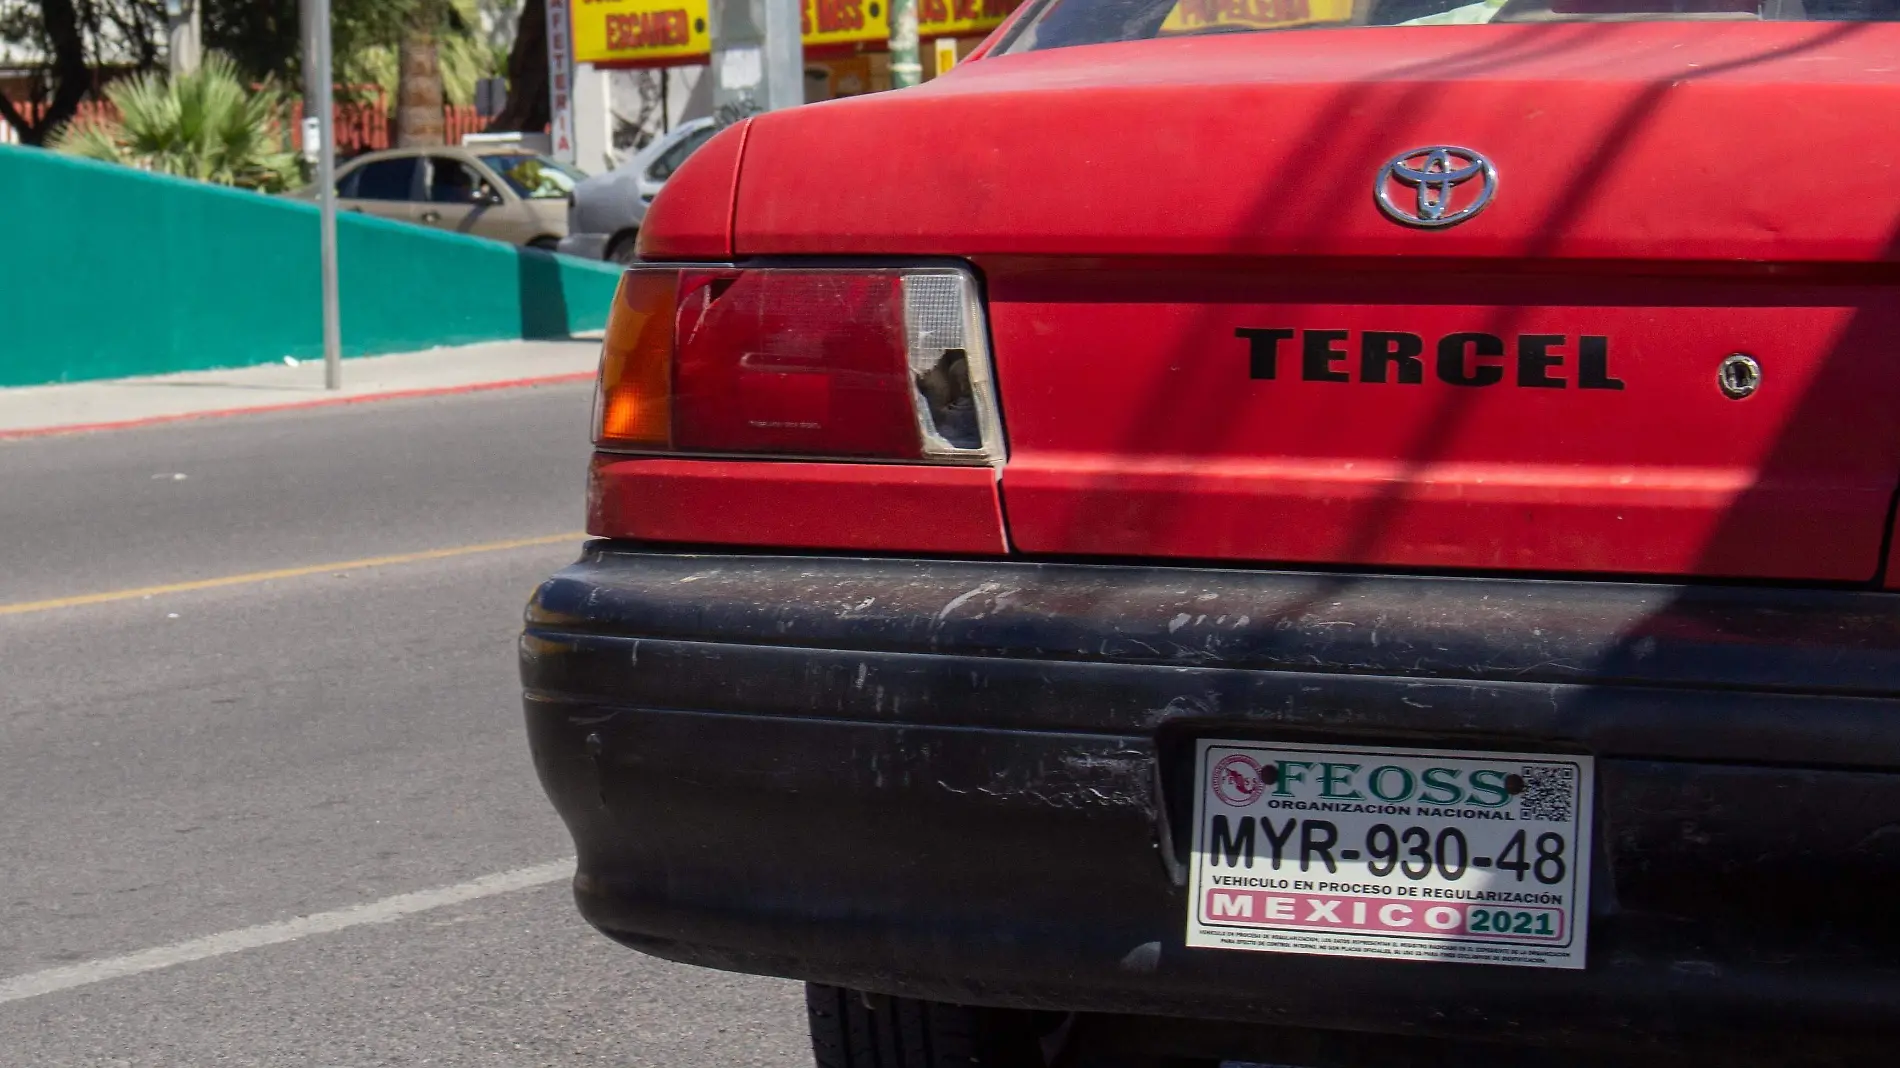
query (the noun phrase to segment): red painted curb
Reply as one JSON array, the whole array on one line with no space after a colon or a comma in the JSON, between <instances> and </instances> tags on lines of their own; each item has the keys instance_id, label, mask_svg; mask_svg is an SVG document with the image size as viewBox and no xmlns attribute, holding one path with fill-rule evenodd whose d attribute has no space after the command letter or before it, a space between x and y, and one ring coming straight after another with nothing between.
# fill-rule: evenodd
<instances>
[{"instance_id":1,"label":"red painted curb","mask_svg":"<svg viewBox=\"0 0 1900 1068\"><path fill-rule=\"evenodd\" d=\"M244 407L165 414L126 420L8 430L0 429L0 440L9 440L134 428L177 422L292 410L329 407L390 400L460 394L515 388L589 381L594 380L595 372L583 371L535 377L403 390Z\"/></svg>"}]
</instances>

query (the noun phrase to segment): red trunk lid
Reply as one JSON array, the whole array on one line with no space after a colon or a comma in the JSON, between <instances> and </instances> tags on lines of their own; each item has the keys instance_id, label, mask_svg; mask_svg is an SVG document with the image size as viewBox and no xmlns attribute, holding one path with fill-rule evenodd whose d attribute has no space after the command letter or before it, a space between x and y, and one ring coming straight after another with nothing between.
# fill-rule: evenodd
<instances>
[{"instance_id":1,"label":"red trunk lid","mask_svg":"<svg viewBox=\"0 0 1900 1068\"><path fill-rule=\"evenodd\" d=\"M1900 303L1894 299L1900 202L1900 24L1655 23L1354 29L1137 42L987 58L921 90L772 114L752 123L732 231L736 253L966 257L983 270L1011 455L1001 478L1012 544L1022 552L1343 564L1869 581L1877 574L1900 468ZM1374 205L1374 177L1395 153L1432 144L1475 150L1497 166L1496 197L1482 213L1442 231L1400 226ZM1739 352L1759 363L1760 389L1739 400L1720 388L1723 362Z\"/></svg>"}]
</instances>

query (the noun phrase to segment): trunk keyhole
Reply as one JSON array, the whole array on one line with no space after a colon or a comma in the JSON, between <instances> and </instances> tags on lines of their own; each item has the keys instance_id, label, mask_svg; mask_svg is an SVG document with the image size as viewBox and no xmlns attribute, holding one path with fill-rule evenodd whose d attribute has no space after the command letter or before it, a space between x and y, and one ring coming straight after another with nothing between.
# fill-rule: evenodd
<instances>
[{"instance_id":1,"label":"trunk keyhole","mask_svg":"<svg viewBox=\"0 0 1900 1068\"><path fill-rule=\"evenodd\" d=\"M1733 353L1723 359L1718 372L1718 383L1723 393L1731 399L1742 399L1751 395L1758 389L1761 379L1761 366L1755 359L1743 353Z\"/></svg>"}]
</instances>

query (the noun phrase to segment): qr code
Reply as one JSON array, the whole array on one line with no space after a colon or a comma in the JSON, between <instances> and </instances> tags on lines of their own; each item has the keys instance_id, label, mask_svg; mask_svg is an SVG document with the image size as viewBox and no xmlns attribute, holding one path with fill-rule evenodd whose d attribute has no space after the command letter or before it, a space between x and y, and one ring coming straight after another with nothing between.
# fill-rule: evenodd
<instances>
[{"instance_id":1,"label":"qr code","mask_svg":"<svg viewBox=\"0 0 1900 1068\"><path fill-rule=\"evenodd\" d=\"M1568 823L1572 818L1572 806L1576 791L1576 769L1565 766L1525 766L1520 770L1527 786L1520 796L1519 815L1521 819Z\"/></svg>"}]
</instances>

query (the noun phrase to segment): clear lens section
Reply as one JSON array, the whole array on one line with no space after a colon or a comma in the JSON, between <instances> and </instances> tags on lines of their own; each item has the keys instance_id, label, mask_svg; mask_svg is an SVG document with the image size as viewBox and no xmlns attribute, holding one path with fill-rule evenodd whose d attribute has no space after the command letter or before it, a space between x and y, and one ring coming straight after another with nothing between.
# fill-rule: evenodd
<instances>
[{"instance_id":1,"label":"clear lens section","mask_svg":"<svg viewBox=\"0 0 1900 1068\"><path fill-rule=\"evenodd\" d=\"M955 270L908 272L903 277L904 313L907 351L917 417L926 456L981 461L1000 460L1000 429L995 410L982 312L970 276Z\"/></svg>"}]
</instances>

